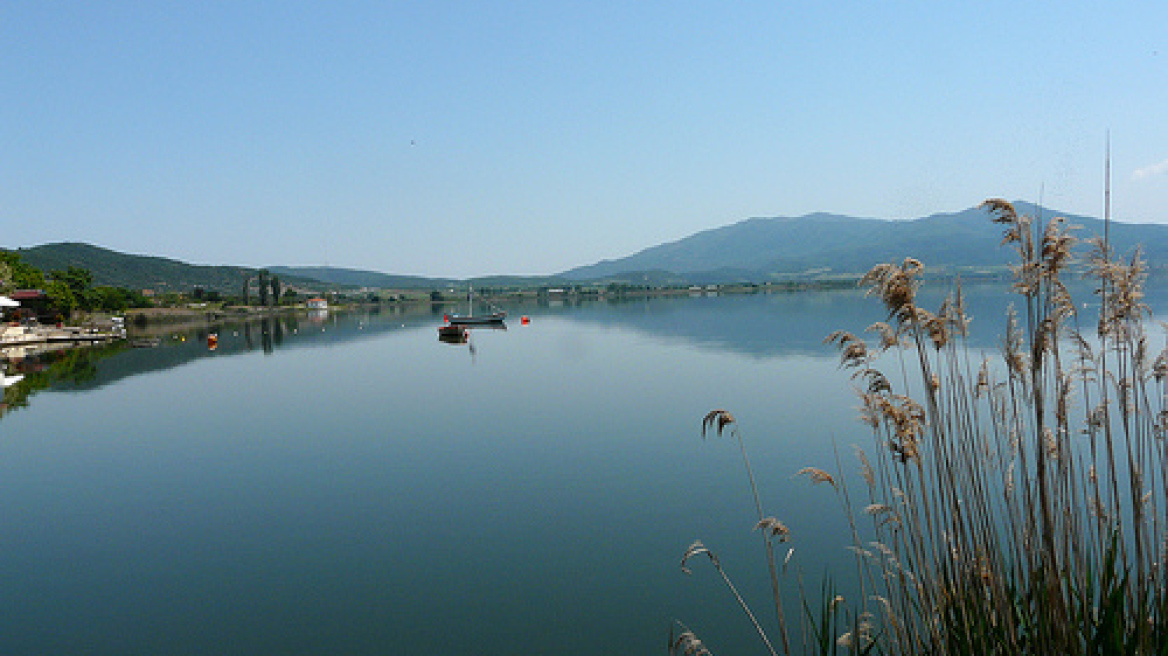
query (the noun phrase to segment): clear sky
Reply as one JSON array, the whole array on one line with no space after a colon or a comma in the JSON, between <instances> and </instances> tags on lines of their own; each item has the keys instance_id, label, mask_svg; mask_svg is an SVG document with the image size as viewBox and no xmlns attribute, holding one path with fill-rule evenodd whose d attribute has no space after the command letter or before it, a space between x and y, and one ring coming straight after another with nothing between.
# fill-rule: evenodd
<instances>
[{"instance_id":1,"label":"clear sky","mask_svg":"<svg viewBox=\"0 0 1168 656\"><path fill-rule=\"evenodd\" d=\"M554 273L752 217L793 216L819 211L897 220L968 208L989 197L1036 200L1065 212L1101 216L1106 135L1111 135L1115 219L1168 223L1168 2L903 2L895 0L644 1L560 0L513 1L221 2L8 0L0 4L0 245L10 248L72 240L203 264L330 265L434 276Z\"/></svg>"}]
</instances>

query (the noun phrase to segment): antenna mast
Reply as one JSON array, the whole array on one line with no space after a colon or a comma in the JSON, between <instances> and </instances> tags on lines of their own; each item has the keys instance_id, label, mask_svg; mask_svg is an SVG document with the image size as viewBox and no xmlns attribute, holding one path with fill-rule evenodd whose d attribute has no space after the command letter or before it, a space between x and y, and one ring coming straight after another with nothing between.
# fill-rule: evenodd
<instances>
[{"instance_id":1,"label":"antenna mast","mask_svg":"<svg viewBox=\"0 0 1168 656\"><path fill-rule=\"evenodd\" d=\"M1111 209L1111 182L1110 141L1110 132L1108 129L1106 140L1105 186L1104 239L1105 248L1109 249L1110 246L1109 237L1110 213Z\"/></svg>"}]
</instances>

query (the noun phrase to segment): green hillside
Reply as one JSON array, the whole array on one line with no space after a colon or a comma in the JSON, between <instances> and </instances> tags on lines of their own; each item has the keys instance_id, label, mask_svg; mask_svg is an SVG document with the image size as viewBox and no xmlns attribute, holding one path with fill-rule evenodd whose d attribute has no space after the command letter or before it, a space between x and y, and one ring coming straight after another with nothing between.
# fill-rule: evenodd
<instances>
[{"instance_id":1,"label":"green hillside","mask_svg":"<svg viewBox=\"0 0 1168 656\"><path fill-rule=\"evenodd\" d=\"M106 285L138 290L151 290L158 293L169 292L190 292L197 287L229 294L238 294L246 277L254 277L258 270L243 267L194 265L162 257L127 254L88 244L68 242L17 249L23 260L44 271L63 270L72 265L87 269L94 275L94 284L98 286ZM285 284L307 283L314 284L309 281L284 280Z\"/></svg>"}]
</instances>

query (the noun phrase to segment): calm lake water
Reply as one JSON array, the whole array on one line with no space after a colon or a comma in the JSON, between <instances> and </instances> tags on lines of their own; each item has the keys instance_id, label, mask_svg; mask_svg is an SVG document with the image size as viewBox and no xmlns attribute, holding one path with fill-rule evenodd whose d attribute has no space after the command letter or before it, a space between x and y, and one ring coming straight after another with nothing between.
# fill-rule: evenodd
<instances>
[{"instance_id":1,"label":"calm lake water","mask_svg":"<svg viewBox=\"0 0 1168 656\"><path fill-rule=\"evenodd\" d=\"M748 484L736 445L725 438L701 438L701 418L709 409L727 408L739 421L767 509L793 530L794 566L814 590L825 571L847 578L847 527L831 490L793 475L807 465L843 472L857 481L853 443L870 448L870 436L857 421L850 380L822 338L837 327L857 331L885 317L877 302L851 291L641 300L507 308L513 318L507 331L477 330L463 346L439 343L434 313L351 314L218 327L219 349L208 351L205 332L167 333L156 348L118 348L13 360L7 368L27 378L4 392L9 406L0 418L0 654L663 654L672 619L684 621L718 653L763 653L751 629L709 563L696 561L689 577L677 566L684 549L699 537L714 550L760 616L770 618L765 567ZM995 350L1009 296L1002 286L973 289L974 347Z\"/></svg>"}]
</instances>

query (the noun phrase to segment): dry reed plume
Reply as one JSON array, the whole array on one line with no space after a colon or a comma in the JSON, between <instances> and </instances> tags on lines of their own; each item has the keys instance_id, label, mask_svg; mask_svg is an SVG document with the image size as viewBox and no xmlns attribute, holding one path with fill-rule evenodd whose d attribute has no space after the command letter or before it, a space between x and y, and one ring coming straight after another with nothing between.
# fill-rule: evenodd
<instances>
[{"instance_id":1,"label":"dry reed plume","mask_svg":"<svg viewBox=\"0 0 1168 656\"><path fill-rule=\"evenodd\" d=\"M1008 201L993 199L984 204L1018 258L1012 269L1019 310L1008 313L1000 360L973 357L965 342L968 324L961 285L935 314L916 305L924 266L914 259L874 267L862 281L884 305L888 319L869 328L879 339L875 349L857 335L836 331L825 340L838 347L842 366L854 370L863 421L875 437L873 454L859 452L865 502L856 513L843 477L809 466L798 473L828 485L846 510L859 571L860 597L847 602L825 585L817 614L808 601L802 650L821 653L962 654L1168 654L1168 585L1163 564L1168 556L1168 386L1168 351L1153 355L1145 324L1150 313L1143 303L1144 266L1138 254L1118 260L1104 240L1095 240L1086 267L1101 305L1097 322L1086 332L1063 278L1072 264L1073 237L1062 219L1043 221L1019 214ZM787 526L764 514L755 492L781 626L783 619L772 541L789 539ZM703 433L736 425L730 413L718 409L703 418ZM682 561L704 554L722 571L713 555L697 542ZM891 375L877 365L892 354ZM791 650L782 626L784 652Z\"/></svg>"}]
</instances>

